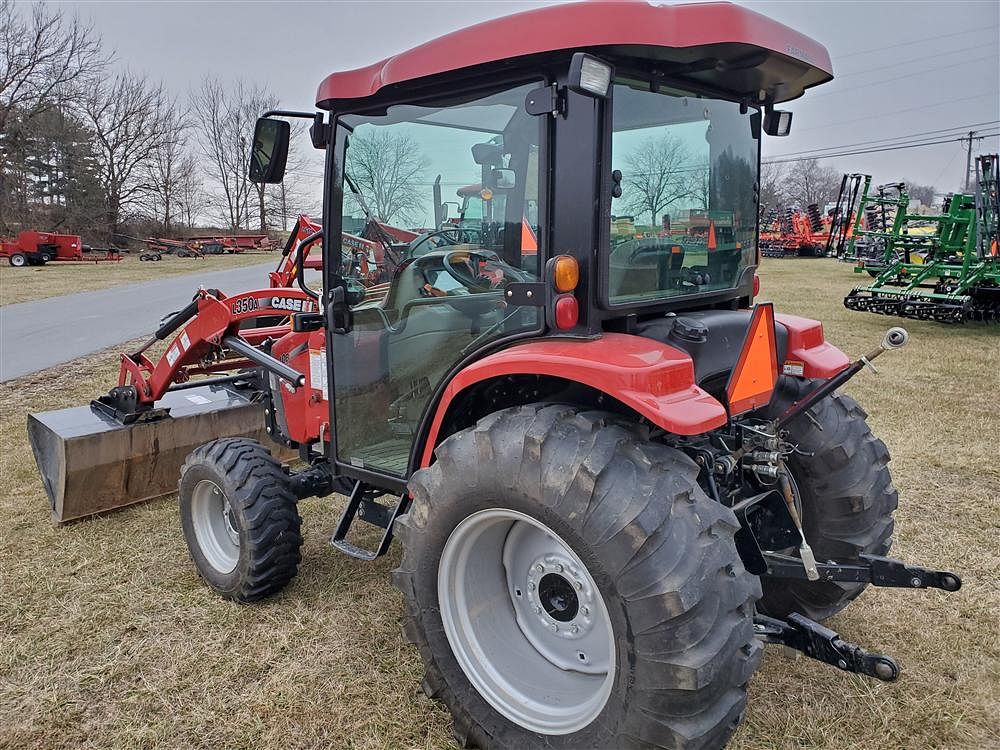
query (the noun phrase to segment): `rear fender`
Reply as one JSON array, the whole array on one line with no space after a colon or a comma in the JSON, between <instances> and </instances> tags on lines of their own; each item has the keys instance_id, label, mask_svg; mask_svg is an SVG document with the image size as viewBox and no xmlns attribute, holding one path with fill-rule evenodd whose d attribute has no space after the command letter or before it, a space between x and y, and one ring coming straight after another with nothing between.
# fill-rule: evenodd
<instances>
[{"instance_id":1,"label":"rear fender","mask_svg":"<svg viewBox=\"0 0 1000 750\"><path fill-rule=\"evenodd\" d=\"M688 353L651 339L620 333L607 333L594 340L548 339L520 344L490 355L461 370L445 388L438 403L423 448L420 467L430 465L443 423L451 405L470 387L485 380L506 376L529 375L554 377L587 386L610 396L668 432L680 435L697 435L722 426L727 422L727 414L722 404L695 384L693 363Z\"/></svg>"}]
</instances>

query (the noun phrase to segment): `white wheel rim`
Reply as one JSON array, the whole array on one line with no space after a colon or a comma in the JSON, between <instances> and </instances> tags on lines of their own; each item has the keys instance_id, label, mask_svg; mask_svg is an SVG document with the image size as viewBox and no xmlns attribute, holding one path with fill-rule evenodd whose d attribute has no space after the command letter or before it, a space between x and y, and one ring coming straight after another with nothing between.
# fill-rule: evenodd
<instances>
[{"instance_id":1,"label":"white wheel rim","mask_svg":"<svg viewBox=\"0 0 1000 750\"><path fill-rule=\"evenodd\" d=\"M597 585L576 553L547 526L523 513L499 508L477 512L464 519L451 533L441 555L438 572L438 598L444 630L459 665L474 687L499 713L526 730L548 735L570 734L586 727L601 713L611 693L615 672L615 646L609 613Z\"/></svg>"},{"instance_id":2,"label":"white wheel rim","mask_svg":"<svg viewBox=\"0 0 1000 750\"><path fill-rule=\"evenodd\" d=\"M225 574L232 572L238 564L240 547L239 534L235 527L235 519L228 499L220 488L210 480L200 480L192 492L191 508L192 522L198 545L209 564L219 572Z\"/></svg>"}]
</instances>

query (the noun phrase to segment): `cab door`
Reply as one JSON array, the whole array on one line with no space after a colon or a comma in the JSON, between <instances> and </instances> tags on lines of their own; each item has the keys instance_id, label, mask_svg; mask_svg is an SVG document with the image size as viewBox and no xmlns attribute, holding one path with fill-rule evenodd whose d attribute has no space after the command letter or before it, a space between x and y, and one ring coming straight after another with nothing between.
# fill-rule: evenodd
<instances>
[{"instance_id":1,"label":"cab door","mask_svg":"<svg viewBox=\"0 0 1000 750\"><path fill-rule=\"evenodd\" d=\"M342 204L327 207L348 216L365 208L380 219L388 236L414 230L421 235L409 245L422 248L410 258L404 250L394 259L386 252L389 290L374 292L352 307L352 324L327 334L337 463L345 470L406 479L421 420L449 373L461 362L505 340L539 331L544 321L541 308L508 306L503 290L512 283L537 281L540 273L539 218L544 209L541 194L544 120L525 112L525 98L540 82L528 81L415 104L391 106L374 115L341 115L344 183ZM433 180L440 174L442 191L454 193L460 186L481 183L483 227L434 227Z\"/></svg>"}]
</instances>

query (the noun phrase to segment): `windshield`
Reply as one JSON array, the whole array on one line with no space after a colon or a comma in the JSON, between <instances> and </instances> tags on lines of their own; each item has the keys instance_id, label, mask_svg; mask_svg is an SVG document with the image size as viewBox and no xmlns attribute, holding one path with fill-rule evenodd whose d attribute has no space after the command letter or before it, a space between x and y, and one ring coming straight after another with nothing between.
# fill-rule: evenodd
<instances>
[{"instance_id":1,"label":"windshield","mask_svg":"<svg viewBox=\"0 0 1000 750\"><path fill-rule=\"evenodd\" d=\"M621 196L612 201L609 295L610 304L628 304L735 287L745 269L755 262L756 210L754 196L758 166L758 142L752 136L748 116L740 115L737 103L697 97L665 89L652 92L648 84L619 81L614 84L613 101L612 168L621 171Z\"/></svg>"}]
</instances>

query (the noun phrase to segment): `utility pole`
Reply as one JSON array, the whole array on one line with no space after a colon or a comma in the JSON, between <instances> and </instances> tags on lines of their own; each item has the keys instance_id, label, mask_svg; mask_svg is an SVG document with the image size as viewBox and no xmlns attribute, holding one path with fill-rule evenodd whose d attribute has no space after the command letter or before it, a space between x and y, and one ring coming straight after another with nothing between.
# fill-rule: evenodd
<instances>
[{"instance_id":1,"label":"utility pole","mask_svg":"<svg viewBox=\"0 0 1000 750\"><path fill-rule=\"evenodd\" d=\"M969 190L970 182L971 160L971 155L973 139L976 131L969 131L968 137L961 140L968 140L967 163L966 162L965 181L964 192L967 194Z\"/></svg>"}]
</instances>

